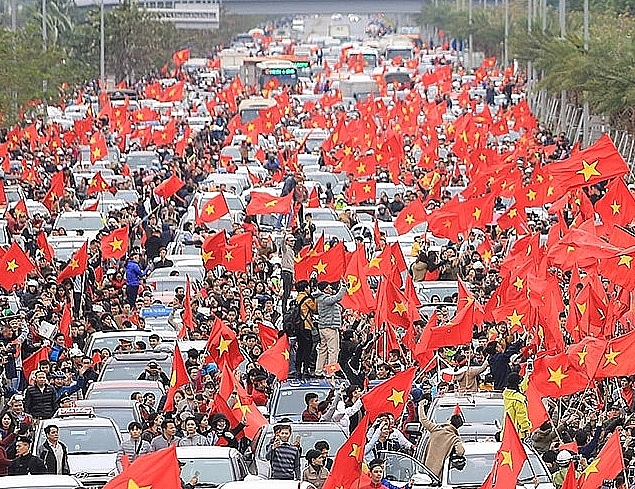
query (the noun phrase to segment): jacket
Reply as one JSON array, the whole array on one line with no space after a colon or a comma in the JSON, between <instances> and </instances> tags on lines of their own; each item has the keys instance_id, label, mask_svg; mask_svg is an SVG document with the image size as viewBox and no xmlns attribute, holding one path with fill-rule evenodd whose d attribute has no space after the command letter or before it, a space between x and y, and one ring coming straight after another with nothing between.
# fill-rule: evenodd
<instances>
[{"instance_id":1,"label":"jacket","mask_svg":"<svg viewBox=\"0 0 635 489\"><path fill-rule=\"evenodd\" d=\"M503 353L495 353L488 358L488 362L490 366L490 371L492 375L494 384L494 390L501 391L506 387L508 377L510 372L509 361L512 355L518 353L523 344L522 340L509 345Z\"/></svg>"},{"instance_id":2,"label":"jacket","mask_svg":"<svg viewBox=\"0 0 635 489\"><path fill-rule=\"evenodd\" d=\"M318 489L322 488L330 472L324 467L320 467L319 472L315 470L312 466L307 466L304 470L302 474L302 480L310 483L314 485Z\"/></svg>"},{"instance_id":3,"label":"jacket","mask_svg":"<svg viewBox=\"0 0 635 489\"><path fill-rule=\"evenodd\" d=\"M118 451L116 461L117 468L120 472L124 469L121 460L124 456L128 457L131 463L140 456L151 452L150 443L144 440L135 440L129 439L122 442Z\"/></svg>"},{"instance_id":4,"label":"jacket","mask_svg":"<svg viewBox=\"0 0 635 489\"><path fill-rule=\"evenodd\" d=\"M57 407L56 398L56 391L52 386L47 384L42 391L37 385L29 386L25 391L24 410L35 418L48 419L52 417Z\"/></svg>"},{"instance_id":5,"label":"jacket","mask_svg":"<svg viewBox=\"0 0 635 489\"><path fill-rule=\"evenodd\" d=\"M131 286L140 286L140 279L146 275L146 272L142 270L137 262L133 260L129 260L126 265L125 271L126 275L126 285Z\"/></svg>"},{"instance_id":6,"label":"jacket","mask_svg":"<svg viewBox=\"0 0 635 489\"><path fill-rule=\"evenodd\" d=\"M187 436L187 435L180 439L177 446L209 446L210 443L206 437L198 433L196 433L190 437L191 436Z\"/></svg>"},{"instance_id":7,"label":"jacket","mask_svg":"<svg viewBox=\"0 0 635 489\"><path fill-rule=\"evenodd\" d=\"M415 261L411 266L412 278L413 282L420 282L424 281L426 273L428 268L427 263L418 261Z\"/></svg>"},{"instance_id":8,"label":"jacket","mask_svg":"<svg viewBox=\"0 0 635 489\"><path fill-rule=\"evenodd\" d=\"M46 474L46 468L44 462L38 457L29 453L23 456L16 457L8 468L8 475L13 475Z\"/></svg>"},{"instance_id":9,"label":"jacket","mask_svg":"<svg viewBox=\"0 0 635 489\"><path fill-rule=\"evenodd\" d=\"M150 443L151 450L152 452L157 451L161 449L166 448L169 446L176 445L178 446L178 442L180 441L180 438L175 436L169 444L167 440L162 434L158 436L154 437Z\"/></svg>"},{"instance_id":10,"label":"jacket","mask_svg":"<svg viewBox=\"0 0 635 489\"><path fill-rule=\"evenodd\" d=\"M43 443L38 452L38 456L43 460L47 470L47 473L52 474L58 474L57 459L51 445L48 440ZM70 470L68 462L68 454L66 445L58 440L58 444L62 447L62 467L61 474L66 475L70 475Z\"/></svg>"},{"instance_id":11,"label":"jacket","mask_svg":"<svg viewBox=\"0 0 635 489\"><path fill-rule=\"evenodd\" d=\"M457 429L452 425L448 423L442 424L437 424L431 421L426 417L424 404L420 402L419 409L419 416L422 426L430 432L429 441L426 447L423 462L434 474L441 479L445 459L454 451L456 455L464 455L464 449Z\"/></svg>"},{"instance_id":12,"label":"jacket","mask_svg":"<svg viewBox=\"0 0 635 489\"><path fill-rule=\"evenodd\" d=\"M520 392L510 389L505 389L503 392L504 408L505 413L509 415L520 437L523 438L530 434L531 423L528 417L527 402L525 395Z\"/></svg>"},{"instance_id":13,"label":"jacket","mask_svg":"<svg viewBox=\"0 0 635 489\"><path fill-rule=\"evenodd\" d=\"M320 290L316 291L314 295L317 301L317 309L319 317L319 329L325 329L327 328L339 330L342 324L341 305L340 307L339 302L343 297L346 292L346 287L341 286L337 293L332 295L327 294Z\"/></svg>"},{"instance_id":14,"label":"jacket","mask_svg":"<svg viewBox=\"0 0 635 489\"><path fill-rule=\"evenodd\" d=\"M312 297L308 296L307 292L303 291L298 293L296 299L296 303L300 304L300 312L303 319L304 325L304 329L309 330L313 330L313 313L317 312L317 306L315 301ZM305 299L303 298L308 297Z\"/></svg>"}]
</instances>

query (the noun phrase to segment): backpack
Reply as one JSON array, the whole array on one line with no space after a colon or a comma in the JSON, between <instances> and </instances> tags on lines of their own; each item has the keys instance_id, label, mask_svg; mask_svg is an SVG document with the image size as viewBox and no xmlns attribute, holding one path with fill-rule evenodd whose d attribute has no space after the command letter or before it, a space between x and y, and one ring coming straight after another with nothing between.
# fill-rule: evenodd
<instances>
[{"instance_id":1,"label":"backpack","mask_svg":"<svg viewBox=\"0 0 635 489\"><path fill-rule=\"evenodd\" d=\"M306 319L301 312L301 307L304 302L309 296L307 295L298 302L294 299L290 301L287 310L283 315L282 322L283 330L287 335L289 337L293 337L297 336L298 332L304 327L304 323Z\"/></svg>"}]
</instances>

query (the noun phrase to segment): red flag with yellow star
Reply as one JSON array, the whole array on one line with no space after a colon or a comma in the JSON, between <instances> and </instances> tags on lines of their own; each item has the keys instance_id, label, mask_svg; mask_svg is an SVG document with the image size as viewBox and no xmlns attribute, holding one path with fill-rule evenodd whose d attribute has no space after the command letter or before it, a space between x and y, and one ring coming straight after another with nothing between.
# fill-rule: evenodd
<instances>
[{"instance_id":1,"label":"red flag with yellow star","mask_svg":"<svg viewBox=\"0 0 635 489\"><path fill-rule=\"evenodd\" d=\"M567 353L569 365L574 369L579 371L589 379L593 379L597 370L601 362L605 362L604 353L607 345L607 341L602 339L587 336L579 342L571 344L567 349Z\"/></svg>"},{"instance_id":2,"label":"red flag with yellow star","mask_svg":"<svg viewBox=\"0 0 635 489\"><path fill-rule=\"evenodd\" d=\"M281 337L267 350L261 354L261 355L256 362L267 371L275 376L279 381L283 381L288 378L290 357L290 346L286 334Z\"/></svg>"},{"instance_id":3,"label":"red flag with yellow star","mask_svg":"<svg viewBox=\"0 0 635 489\"><path fill-rule=\"evenodd\" d=\"M376 386L367 393L362 396L362 402L366 411L368 419L374 420L380 413L392 413L395 419L399 418L402 413L409 396L416 369L415 367L410 367L402 372L398 373L385 382Z\"/></svg>"},{"instance_id":4,"label":"red flag with yellow star","mask_svg":"<svg viewBox=\"0 0 635 489\"><path fill-rule=\"evenodd\" d=\"M154 188L154 193L158 196L163 198L168 199L178 192L185 184L179 177L175 175L171 175L168 179L162 182Z\"/></svg>"},{"instance_id":5,"label":"red flag with yellow star","mask_svg":"<svg viewBox=\"0 0 635 489\"><path fill-rule=\"evenodd\" d=\"M595 379L623 376L630 376L635 370L635 330L609 341L608 342L603 356L600 360L600 363L595 375Z\"/></svg>"},{"instance_id":6,"label":"red flag with yellow star","mask_svg":"<svg viewBox=\"0 0 635 489\"><path fill-rule=\"evenodd\" d=\"M396 217L394 222L394 226L399 235L405 234L411 231L416 225L420 224L426 220L427 214L424 206L420 199L416 199L411 203L402 209Z\"/></svg>"},{"instance_id":7,"label":"red flag with yellow star","mask_svg":"<svg viewBox=\"0 0 635 489\"><path fill-rule=\"evenodd\" d=\"M122 472L109 481L104 487L104 489L130 489L177 488L181 488L180 472L180 468L176 453L176 444L169 447L141 456L124 468Z\"/></svg>"},{"instance_id":8,"label":"red flag with yellow star","mask_svg":"<svg viewBox=\"0 0 635 489\"><path fill-rule=\"evenodd\" d=\"M603 480L612 480L625 469L624 461L620 439L620 431L616 429L609 437L604 446L596 457L585 469L578 479L578 487L581 489L594 489L602 486Z\"/></svg>"},{"instance_id":9,"label":"red flag with yellow star","mask_svg":"<svg viewBox=\"0 0 635 489\"><path fill-rule=\"evenodd\" d=\"M250 200L245 211L247 215L261 215L276 213L285 214L289 214L291 210L291 206L293 197L293 192L283 197L278 197L266 192L261 192L253 191L250 195Z\"/></svg>"},{"instance_id":10,"label":"red flag with yellow star","mask_svg":"<svg viewBox=\"0 0 635 489\"><path fill-rule=\"evenodd\" d=\"M210 270L223 263L223 257L226 244L226 238L225 231L223 230L206 237L202 245L202 258L206 270Z\"/></svg>"},{"instance_id":11,"label":"red flag with yellow star","mask_svg":"<svg viewBox=\"0 0 635 489\"><path fill-rule=\"evenodd\" d=\"M104 136L101 132L95 132L91 137L89 141L90 155L90 159L91 163L105 159L108 155L108 150L106 140Z\"/></svg>"},{"instance_id":12,"label":"red flag with yellow star","mask_svg":"<svg viewBox=\"0 0 635 489\"><path fill-rule=\"evenodd\" d=\"M222 193L219 194L211 198L202 204L199 216L199 222L204 223L210 223L219 219L229 213L229 209L226 201Z\"/></svg>"},{"instance_id":13,"label":"red flag with yellow star","mask_svg":"<svg viewBox=\"0 0 635 489\"><path fill-rule=\"evenodd\" d=\"M517 486L518 477L524 464L527 459L526 453L513 423L508 414L505 418L503 436L500 448L496 454L492 470L480 489L513 489Z\"/></svg>"},{"instance_id":14,"label":"red flag with yellow star","mask_svg":"<svg viewBox=\"0 0 635 489\"><path fill-rule=\"evenodd\" d=\"M589 385L590 381L587 377L569 366L569 356L565 353L561 353L556 355L546 355L536 358L534 362L534 369L530 377L530 384L544 397L558 398L567 395L583 390Z\"/></svg>"},{"instance_id":15,"label":"red flag with yellow star","mask_svg":"<svg viewBox=\"0 0 635 489\"><path fill-rule=\"evenodd\" d=\"M64 180L64 175L62 171L60 171L55 174L51 177L50 187L44 198L43 202L46 207L50 210L52 210L55 203L57 201L63 196L65 187Z\"/></svg>"},{"instance_id":16,"label":"red flag with yellow star","mask_svg":"<svg viewBox=\"0 0 635 489\"><path fill-rule=\"evenodd\" d=\"M402 292L396 287L392 281L388 279L384 279L380 284L377 294L377 312L376 325L379 326L384 323L392 325L394 327L401 326L408 329L412 321L412 306Z\"/></svg>"},{"instance_id":17,"label":"red flag with yellow star","mask_svg":"<svg viewBox=\"0 0 635 489\"><path fill-rule=\"evenodd\" d=\"M635 220L635 198L626 185L622 178L616 178L608 185L606 194L595 203L595 211L599 214L602 221L605 226L615 225L626 226Z\"/></svg>"},{"instance_id":18,"label":"red flag with yellow star","mask_svg":"<svg viewBox=\"0 0 635 489\"><path fill-rule=\"evenodd\" d=\"M103 192L109 189L108 185L99 171L94 175L89 184L86 190L87 195L91 195L97 193Z\"/></svg>"},{"instance_id":19,"label":"red flag with yellow star","mask_svg":"<svg viewBox=\"0 0 635 489\"><path fill-rule=\"evenodd\" d=\"M9 291L16 285L23 283L29 273L36 269L30 259L15 241L14 241L5 253L0 260L0 286Z\"/></svg>"},{"instance_id":20,"label":"red flag with yellow star","mask_svg":"<svg viewBox=\"0 0 635 489\"><path fill-rule=\"evenodd\" d=\"M57 278L57 283L61 283L65 280L71 278L84 274L87 268L88 258L88 241L86 241L78 250L74 252L66 267L60 272Z\"/></svg>"},{"instance_id":21,"label":"red flag with yellow star","mask_svg":"<svg viewBox=\"0 0 635 489\"><path fill-rule=\"evenodd\" d=\"M101 237L100 243L101 245L102 259L107 259L111 258L119 260L126 254L129 245L128 226L120 228L106 235Z\"/></svg>"},{"instance_id":22,"label":"red flag with yellow star","mask_svg":"<svg viewBox=\"0 0 635 489\"><path fill-rule=\"evenodd\" d=\"M351 435L339 449L335 457L332 469L325 482L322 489L332 489L358 487L356 483L362 474L362 467L366 441L366 434L368 429L369 415L364 416Z\"/></svg>"},{"instance_id":23,"label":"red flag with yellow star","mask_svg":"<svg viewBox=\"0 0 635 489\"><path fill-rule=\"evenodd\" d=\"M376 309L376 300L371 291L365 271L367 267L367 261L365 253L365 247L359 246L356 251L350 255L344 276L348 284L347 292L340 302L342 306L347 309L351 309L362 313L367 314Z\"/></svg>"},{"instance_id":24,"label":"red flag with yellow star","mask_svg":"<svg viewBox=\"0 0 635 489\"><path fill-rule=\"evenodd\" d=\"M548 165L549 174L553 177L553 186L564 191L569 189L592 185L611 178L620 177L628 173L629 169L623 158L615 146L609 135L604 133L598 141L586 149L575 154L565 160Z\"/></svg>"},{"instance_id":25,"label":"red flag with yellow star","mask_svg":"<svg viewBox=\"0 0 635 489\"><path fill-rule=\"evenodd\" d=\"M346 268L346 261L344 243L340 242L328 250L321 253L314 253L309 252L305 257L295 264L295 280L309 280L312 273L317 271L317 281L336 282L344 276Z\"/></svg>"},{"instance_id":26,"label":"red flag with yellow star","mask_svg":"<svg viewBox=\"0 0 635 489\"><path fill-rule=\"evenodd\" d=\"M164 412L170 412L174 410L174 396L178 389L191 382L191 380L188 375L181 352L177 344L175 342L175 346L170 377L170 383L168 391L166 395L166 400L164 408Z\"/></svg>"},{"instance_id":27,"label":"red flag with yellow star","mask_svg":"<svg viewBox=\"0 0 635 489\"><path fill-rule=\"evenodd\" d=\"M236 335L233 330L217 317L214 321L206 346L206 349L209 354L208 359L220 366L227 364L233 371L244 359L239 347L238 341Z\"/></svg>"}]
</instances>

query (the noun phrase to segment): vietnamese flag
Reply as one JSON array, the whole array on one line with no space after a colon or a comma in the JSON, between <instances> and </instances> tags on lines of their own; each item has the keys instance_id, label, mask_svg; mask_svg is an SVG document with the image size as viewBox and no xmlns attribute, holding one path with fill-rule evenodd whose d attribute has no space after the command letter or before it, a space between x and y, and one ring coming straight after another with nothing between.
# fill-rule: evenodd
<instances>
[{"instance_id":1,"label":"vietnamese flag","mask_svg":"<svg viewBox=\"0 0 635 489\"><path fill-rule=\"evenodd\" d=\"M91 195L95 193L99 193L109 189L109 187L102 176L100 171L98 171L91 180L86 190L87 195Z\"/></svg>"},{"instance_id":2,"label":"vietnamese flag","mask_svg":"<svg viewBox=\"0 0 635 489\"><path fill-rule=\"evenodd\" d=\"M401 210L395 219L394 226L400 236L411 231L415 226L424 222L427 218L427 214L424 206L420 199L416 199Z\"/></svg>"},{"instance_id":3,"label":"vietnamese flag","mask_svg":"<svg viewBox=\"0 0 635 489\"><path fill-rule=\"evenodd\" d=\"M361 397L366 414L366 418L374 419L381 413L392 413L397 420L401 415L408 399L416 371L416 367L411 367L401 372L396 374L388 381L376 386Z\"/></svg>"},{"instance_id":4,"label":"vietnamese flag","mask_svg":"<svg viewBox=\"0 0 635 489\"><path fill-rule=\"evenodd\" d=\"M283 381L288 378L290 358L290 344L285 333L278 341L267 350L262 353L256 362L268 372L274 375L279 381Z\"/></svg>"},{"instance_id":5,"label":"vietnamese flag","mask_svg":"<svg viewBox=\"0 0 635 489\"><path fill-rule=\"evenodd\" d=\"M174 396L177 390L178 390L183 386L192 382L188 375L181 352L177 344L175 343L170 379L170 385L166 396L166 400L164 408L164 412L170 412L175 409L174 402Z\"/></svg>"},{"instance_id":6,"label":"vietnamese flag","mask_svg":"<svg viewBox=\"0 0 635 489\"><path fill-rule=\"evenodd\" d=\"M599 453L585 469L578 479L578 487L581 489L595 489L602 486L603 480L612 480L625 469L624 461L620 439L620 430L615 429L612 433Z\"/></svg>"},{"instance_id":7,"label":"vietnamese flag","mask_svg":"<svg viewBox=\"0 0 635 489\"><path fill-rule=\"evenodd\" d=\"M283 197L277 197L265 192L252 191L250 195L250 200L245 211L247 215L266 215L275 213L282 214L290 214L293 197L293 192Z\"/></svg>"},{"instance_id":8,"label":"vietnamese flag","mask_svg":"<svg viewBox=\"0 0 635 489\"><path fill-rule=\"evenodd\" d=\"M175 175L171 175L168 179L158 185L154 190L156 195L165 199L168 199L178 192L185 184L179 177Z\"/></svg>"},{"instance_id":9,"label":"vietnamese flag","mask_svg":"<svg viewBox=\"0 0 635 489\"><path fill-rule=\"evenodd\" d=\"M311 191L308 198L307 205L308 208L316 208L320 207L320 200L317 192L317 188L315 186Z\"/></svg>"},{"instance_id":10,"label":"vietnamese flag","mask_svg":"<svg viewBox=\"0 0 635 489\"><path fill-rule=\"evenodd\" d=\"M223 256L225 251L226 241L225 231L223 230L206 237L202 245L202 258L206 270L212 270L214 267L223 263Z\"/></svg>"},{"instance_id":11,"label":"vietnamese flag","mask_svg":"<svg viewBox=\"0 0 635 489\"><path fill-rule=\"evenodd\" d=\"M276 329L259 322L258 325L258 331L260 342L264 350L267 350L273 346L278 340L279 335L279 331Z\"/></svg>"},{"instance_id":12,"label":"vietnamese flag","mask_svg":"<svg viewBox=\"0 0 635 489\"><path fill-rule=\"evenodd\" d=\"M626 226L635 220L635 198L626 185L622 178L616 178L608 185L606 194L595 203L595 210L600 216L604 225L610 228L612 223L614 225Z\"/></svg>"},{"instance_id":13,"label":"vietnamese flag","mask_svg":"<svg viewBox=\"0 0 635 489\"><path fill-rule=\"evenodd\" d=\"M312 273L317 272L317 281L334 282L339 281L344 275L346 267L346 260L344 244L340 241L334 246L325 252L319 253L309 254L300 261L295 263L295 280L309 280Z\"/></svg>"},{"instance_id":14,"label":"vietnamese flag","mask_svg":"<svg viewBox=\"0 0 635 489\"><path fill-rule=\"evenodd\" d=\"M333 466L322 488L323 489L351 488L358 486L357 482L362 475L362 470L366 441L366 435L368 428L369 416L365 415L350 436L339 449L335 457Z\"/></svg>"},{"instance_id":15,"label":"vietnamese flag","mask_svg":"<svg viewBox=\"0 0 635 489\"><path fill-rule=\"evenodd\" d=\"M204 203L201 208L202 210L199 216L199 222L206 223L210 223L219 219L229 213L229 209L226 201L221 191L221 193L211 198Z\"/></svg>"},{"instance_id":16,"label":"vietnamese flag","mask_svg":"<svg viewBox=\"0 0 635 489\"><path fill-rule=\"evenodd\" d=\"M108 156L108 150L106 140L104 136L101 132L95 132L91 137L89 142L90 154L90 159L91 163L102 160Z\"/></svg>"},{"instance_id":17,"label":"vietnamese flag","mask_svg":"<svg viewBox=\"0 0 635 489\"><path fill-rule=\"evenodd\" d=\"M52 262L54 257L54 251L53 247L49 244L47 240L46 235L43 231L40 231L37 236L36 241L37 246L42 252L44 257L48 262Z\"/></svg>"},{"instance_id":18,"label":"vietnamese flag","mask_svg":"<svg viewBox=\"0 0 635 489\"><path fill-rule=\"evenodd\" d=\"M184 297L182 317L182 326L179 332L179 338L184 338L186 335L188 330L191 331L195 329L195 324L194 322L191 304L191 286L190 282L189 275L186 275L185 297Z\"/></svg>"},{"instance_id":19,"label":"vietnamese flag","mask_svg":"<svg viewBox=\"0 0 635 489\"><path fill-rule=\"evenodd\" d=\"M15 240L0 259L0 286L9 292L15 285L22 284L28 275L28 274L37 269L31 261L27 254L22 250Z\"/></svg>"},{"instance_id":20,"label":"vietnamese flag","mask_svg":"<svg viewBox=\"0 0 635 489\"><path fill-rule=\"evenodd\" d=\"M72 338L70 334L70 327L72 320L70 303L66 302L64 306L58 329L60 333L64 334L65 343L64 343L66 348L71 348L73 344Z\"/></svg>"},{"instance_id":21,"label":"vietnamese flag","mask_svg":"<svg viewBox=\"0 0 635 489\"><path fill-rule=\"evenodd\" d=\"M223 260L221 264L229 271L238 272L246 272L247 258L245 248L240 244L233 245L227 244L223 252Z\"/></svg>"},{"instance_id":22,"label":"vietnamese flag","mask_svg":"<svg viewBox=\"0 0 635 489\"><path fill-rule=\"evenodd\" d=\"M64 179L64 175L62 171L58 171L60 172L55 173L51 179L50 186L49 190L45 196L43 202L46 207L52 211L54 203L62 197L64 193L65 188Z\"/></svg>"},{"instance_id":23,"label":"vietnamese flag","mask_svg":"<svg viewBox=\"0 0 635 489\"><path fill-rule=\"evenodd\" d=\"M190 59L190 50L189 48L185 48L174 53L172 58L174 63L177 67L181 67L184 63Z\"/></svg>"},{"instance_id":24,"label":"vietnamese flag","mask_svg":"<svg viewBox=\"0 0 635 489\"><path fill-rule=\"evenodd\" d=\"M503 435L501 445L495 457L494 464L490 473L480 489L515 489L517 484L518 478L527 457L525 450L513 423L508 414L505 417Z\"/></svg>"},{"instance_id":25,"label":"vietnamese flag","mask_svg":"<svg viewBox=\"0 0 635 489\"><path fill-rule=\"evenodd\" d=\"M23 371L25 378L28 382L31 372L32 372L38 369L38 365L41 360L48 360L51 348L47 346L43 346L38 350L22 361L23 367Z\"/></svg>"},{"instance_id":26,"label":"vietnamese flag","mask_svg":"<svg viewBox=\"0 0 635 489\"><path fill-rule=\"evenodd\" d=\"M635 330L626 334L610 340L607 344L603 356L600 360L599 366L594 377L598 379L623 376L630 376L635 370Z\"/></svg>"},{"instance_id":27,"label":"vietnamese flag","mask_svg":"<svg viewBox=\"0 0 635 489\"><path fill-rule=\"evenodd\" d=\"M412 321L412 307L403 293L394 284L390 279L383 279L380 284L377 294L377 308L376 325L379 327L383 323L393 326L401 326L407 329L410 325Z\"/></svg>"},{"instance_id":28,"label":"vietnamese flag","mask_svg":"<svg viewBox=\"0 0 635 489\"><path fill-rule=\"evenodd\" d=\"M57 280L58 285L64 281L64 280L82 275L86 272L88 261L88 241L86 241L72 256L65 268L59 273Z\"/></svg>"},{"instance_id":29,"label":"vietnamese flag","mask_svg":"<svg viewBox=\"0 0 635 489\"><path fill-rule=\"evenodd\" d=\"M128 250L129 243L128 228L127 226L116 230L106 235L101 237L100 246L101 246L102 258L105 260L111 258L118 260L122 258Z\"/></svg>"},{"instance_id":30,"label":"vietnamese flag","mask_svg":"<svg viewBox=\"0 0 635 489\"><path fill-rule=\"evenodd\" d=\"M216 316L206 345L206 349L209 355L208 358L219 365L227 364L231 369L235 369L244 359L239 347L238 341L234 331Z\"/></svg>"},{"instance_id":31,"label":"vietnamese flag","mask_svg":"<svg viewBox=\"0 0 635 489\"><path fill-rule=\"evenodd\" d=\"M569 366L569 357L564 352L556 355L546 355L536 358L534 362L534 368L529 381L532 386L544 397L558 398L578 392L586 389L591 381L583 374Z\"/></svg>"},{"instance_id":32,"label":"vietnamese flag","mask_svg":"<svg viewBox=\"0 0 635 489\"><path fill-rule=\"evenodd\" d=\"M155 452L143 455L138 458L133 462L128 464L122 463L124 470L108 482L103 489L150 489L151 487L171 489L177 489L181 487L180 470L180 466L176 454L176 444L167 448L159 450Z\"/></svg>"}]
</instances>

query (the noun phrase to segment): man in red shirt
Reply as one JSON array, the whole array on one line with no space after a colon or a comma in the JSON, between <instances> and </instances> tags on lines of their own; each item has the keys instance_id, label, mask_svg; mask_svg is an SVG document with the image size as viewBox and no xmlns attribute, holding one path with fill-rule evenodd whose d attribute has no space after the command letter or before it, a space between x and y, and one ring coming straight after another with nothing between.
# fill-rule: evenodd
<instances>
[{"instance_id":1,"label":"man in red shirt","mask_svg":"<svg viewBox=\"0 0 635 489\"><path fill-rule=\"evenodd\" d=\"M318 408L319 402L319 396L315 393L310 393L305 394L305 399L306 409L302 413L302 418L301 418L303 422L319 422L321 415Z\"/></svg>"},{"instance_id":2,"label":"man in red shirt","mask_svg":"<svg viewBox=\"0 0 635 489\"><path fill-rule=\"evenodd\" d=\"M267 385L267 378L263 375L258 375L254 378L253 385L252 398L256 406L263 406L267 405L268 400Z\"/></svg>"}]
</instances>

